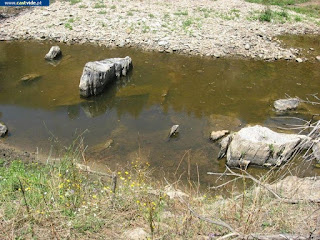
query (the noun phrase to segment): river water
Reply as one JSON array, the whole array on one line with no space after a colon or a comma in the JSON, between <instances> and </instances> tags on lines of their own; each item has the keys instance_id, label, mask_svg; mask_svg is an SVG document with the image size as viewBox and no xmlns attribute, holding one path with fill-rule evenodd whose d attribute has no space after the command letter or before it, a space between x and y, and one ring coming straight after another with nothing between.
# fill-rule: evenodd
<instances>
[{"instance_id":1,"label":"river water","mask_svg":"<svg viewBox=\"0 0 320 240\"><path fill-rule=\"evenodd\" d=\"M63 56L60 60L51 62L44 60L45 55L53 44L46 42L0 42L0 120L6 123L11 134L3 140L16 147L30 151L38 151L45 155L58 146L69 146L78 135L83 133L85 143L88 147L86 151L86 159L93 165L118 170L134 161L148 162L156 173L170 174L176 172L180 174L190 175L195 181L199 173L201 182L210 184L212 176L206 176L207 171L224 171L225 160L217 160L218 144L209 141L210 131L226 129L236 131L247 125L259 124L270 127L275 130L285 122L272 108L273 101L287 95L305 98L310 94L320 92L320 63L314 62L301 63L282 61L270 62L235 59L212 59L146 52L126 48L112 49L89 45L73 45L57 44L62 48ZM110 85L103 94L87 99L80 98L78 86L85 62L108 58L126 56L132 57L134 67L130 75ZM288 116L297 116L307 119L318 109L303 106L296 111L290 112ZM178 137L168 140L168 134L173 124L180 124L180 131ZM28 83L23 83L19 80L26 74L38 74L42 77ZM304 175L319 174L319 171L310 165ZM259 169L251 171L265 171Z\"/></svg>"}]
</instances>

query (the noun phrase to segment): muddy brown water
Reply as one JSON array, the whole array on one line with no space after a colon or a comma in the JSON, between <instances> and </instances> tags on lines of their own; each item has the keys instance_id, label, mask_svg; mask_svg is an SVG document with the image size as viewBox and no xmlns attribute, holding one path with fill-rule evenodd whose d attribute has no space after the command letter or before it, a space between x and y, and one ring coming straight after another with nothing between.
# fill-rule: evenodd
<instances>
[{"instance_id":1,"label":"muddy brown water","mask_svg":"<svg viewBox=\"0 0 320 240\"><path fill-rule=\"evenodd\" d=\"M109 167L113 170L119 170L135 161L148 162L155 171L155 176L178 174L196 181L199 171L200 180L205 186L213 183L213 177L206 175L206 171L221 172L225 171L225 159L217 160L218 144L208 141L211 130L227 129L235 131L247 125L260 124L274 129L289 120L278 119L272 108L273 101L279 98L284 98L286 94L303 98L308 94L320 92L320 63L300 63L282 61L272 62L232 59L212 59L146 52L130 49L110 49L89 45L71 45L59 44L64 54L60 60L51 62L45 61L44 57L52 44L40 42L0 42L0 120L8 125L11 134L3 140L20 149L48 154L51 148L53 156L57 146L68 146L79 134L84 132L84 141L87 146L86 157L89 163L101 170ZM86 62L113 57L123 57L132 56L134 68L130 75L110 85L103 94L87 99L80 98L78 87L83 68ZM296 111L289 114L307 119L317 110L303 106ZM169 141L168 136L170 128L174 124L180 124L180 134ZM315 169L311 163L299 175L307 176L319 174L319 170ZM20 79L26 74L39 74L41 77L27 83L21 83ZM259 174L266 170L251 167L250 171Z\"/></svg>"}]
</instances>

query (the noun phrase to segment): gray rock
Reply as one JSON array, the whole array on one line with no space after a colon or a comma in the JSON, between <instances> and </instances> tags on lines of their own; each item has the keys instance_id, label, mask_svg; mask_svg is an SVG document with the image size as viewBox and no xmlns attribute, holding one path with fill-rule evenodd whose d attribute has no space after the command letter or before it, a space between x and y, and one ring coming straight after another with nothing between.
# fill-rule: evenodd
<instances>
[{"instance_id":1,"label":"gray rock","mask_svg":"<svg viewBox=\"0 0 320 240\"><path fill-rule=\"evenodd\" d=\"M301 63L304 61L300 58L296 58L296 62Z\"/></svg>"},{"instance_id":2,"label":"gray rock","mask_svg":"<svg viewBox=\"0 0 320 240\"><path fill-rule=\"evenodd\" d=\"M31 74L27 74L21 77L20 82L25 82L23 83L31 82L37 80L39 80L41 77L41 75L33 73Z\"/></svg>"},{"instance_id":3,"label":"gray rock","mask_svg":"<svg viewBox=\"0 0 320 240\"><path fill-rule=\"evenodd\" d=\"M131 58L127 56L128 57L122 58L116 58L106 59L101 61L89 62L85 65L80 81L79 87L81 96L86 97L97 95L103 91L107 84L111 83L113 80L122 76L126 76L128 72L132 67L132 62Z\"/></svg>"},{"instance_id":4,"label":"gray rock","mask_svg":"<svg viewBox=\"0 0 320 240\"><path fill-rule=\"evenodd\" d=\"M280 165L288 160L293 153L293 149L302 143L312 141L307 136L294 134L287 134L274 132L268 128L257 125L256 126L243 128L239 132L232 134L231 139L224 140L223 145L221 143L221 152L225 151L225 146L227 146L227 164L232 167L240 166L243 163L249 164L247 163L263 166L267 166ZM230 141L229 146L227 143ZM306 148L307 144L304 145Z\"/></svg>"},{"instance_id":5,"label":"gray rock","mask_svg":"<svg viewBox=\"0 0 320 240\"><path fill-rule=\"evenodd\" d=\"M313 154L317 161L320 161L320 142L319 140L315 142L312 148Z\"/></svg>"},{"instance_id":6,"label":"gray rock","mask_svg":"<svg viewBox=\"0 0 320 240\"><path fill-rule=\"evenodd\" d=\"M228 148L232 139L232 135L230 135L224 138L220 141L220 151L218 155L218 159L220 159L224 157L227 153Z\"/></svg>"},{"instance_id":7,"label":"gray rock","mask_svg":"<svg viewBox=\"0 0 320 240\"><path fill-rule=\"evenodd\" d=\"M5 124L1 123L0 124L0 137L3 137L7 134L8 130L7 126Z\"/></svg>"},{"instance_id":8,"label":"gray rock","mask_svg":"<svg viewBox=\"0 0 320 240\"><path fill-rule=\"evenodd\" d=\"M161 40L163 41L159 41L158 44L160 46L165 46L169 44L167 41Z\"/></svg>"},{"instance_id":9,"label":"gray rock","mask_svg":"<svg viewBox=\"0 0 320 240\"><path fill-rule=\"evenodd\" d=\"M61 56L62 54L62 53L59 46L52 46L48 53L45 55L45 59L49 60L53 60Z\"/></svg>"},{"instance_id":10,"label":"gray rock","mask_svg":"<svg viewBox=\"0 0 320 240\"><path fill-rule=\"evenodd\" d=\"M284 111L289 110L296 109L300 103L300 99L298 98L290 98L286 99L280 99L275 101L274 104L274 108L278 111Z\"/></svg>"},{"instance_id":11,"label":"gray rock","mask_svg":"<svg viewBox=\"0 0 320 240\"><path fill-rule=\"evenodd\" d=\"M220 131L212 131L210 137L211 140L214 141L215 141L221 138L227 134L229 134L229 131L227 130L222 130Z\"/></svg>"},{"instance_id":12,"label":"gray rock","mask_svg":"<svg viewBox=\"0 0 320 240\"><path fill-rule=\"evenodd\" d=\"M173 125L170 130L169 137L171 137L179 132L179 125Z\"/></svg>"},{"instance_id":13,"label":"gray rock","mask_svg":"<svg viewBox=\"0 0 320 240\"><path fill-rule=\"evenodd\" d=\"M130 230L126 231L124 234L124 239L135 240L144 240L148 238L149 236L147 232L142 228L138 228L140 227Z\"/></svg>"},{"instance_id":14,"label":"gray rock","mask_svg":"<svg viewBox=\"0 0 320 240\"><path fill-rule=\"evenodd\" d=\"M316 56L316 60L319 61L320 61L320 56Z\"/></svg>"}]
</instances>

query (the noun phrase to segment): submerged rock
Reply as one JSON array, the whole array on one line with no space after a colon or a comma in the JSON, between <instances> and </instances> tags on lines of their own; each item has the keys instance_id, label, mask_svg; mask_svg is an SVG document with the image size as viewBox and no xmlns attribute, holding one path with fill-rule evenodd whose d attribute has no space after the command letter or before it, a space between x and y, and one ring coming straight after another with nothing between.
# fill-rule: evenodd
<instances>
[{"instance_id":1,"label":"submerged rock","mask_svg":"<svg viewBox=\"0 0 320 240\"><path fill-rule=\"evenodd\" d=\"M89 97L95 95L97 95L103 91L107 84L111 83L114 79L122 76L126 76L128 72L132 67L132 62L131 58L127 56L128 57L122 58L116 58L106 59L101 61L89 62L85 65L80 81L79 87L80 91L80 95L84 97Z\"/></svg>"},{"instance_id":2,"label":"submerged rock","mask_svg":"<svg viewBox=\"0 0 320 240\"><path fill-rule=\"evenodd\" d=\"M233 167L240 166L243 162L263 166L268 166L279 165L288 160L289 157L293 154L294 148L298 146L298 144L304 143L304 147L310 146L310 138L303 135L278 133L273 131L268 128L257 125L256 126L243 128L238 132L228 136L230 138L221 140L221 150L219 154L219 157L227 155L227 164Z\"/></svg>"},{"instance_id":3,"label":"submerged rock","mask_svg":"<svg viewBox=\"0 0 320 240\"><path fill-rule=\"evenodd\" d=\"M284 111L289 110L296 109L300 103L300 99L298 98L290 98L286 99L280 99L275 101L274 104L274 108L278 111Z\"/></svg>"},{"instance_id":4,"label":"submerged rock","mask_svg":"<svg viewBox=\"0 0 320 240\"><path fill-rule=\"evenodd\" d=\"M241 121L241 120L232 116L222 115L215 114L211 114L207 119L207 123L204 126L202 132L204 137L206 138L208 137L208 133L214 131L219 131L222 129L227 129L230 131L237 131L241 129L242 122Z\"/></svg>"},{"instance_id":5,"label":"submerged rock","mask_svg":"<svg viewBox=\"0 0 320 240\"><path fill-rule=\"evenodd\" d=\"M221 138L227 134L229 134L229 131L227 130L222 130L220 131L212 131L210 137L211 140L214 141L215 141Z\"/></svg>"},{"instance_id":6,"label":"submerged rock","mask_svg":"<svg viewBox=\"0 0 320 240\"><path fill-rule=\"evenodd\" d=\"M320 56L316 56L316 60L320 61Z\"/></svg>"},{"instance_id":7,"label":"submerged rock","mask_svg":"<svg viewBox=\"0 0 320 240\"><path fill-rule=\"evenodd\" d=\"M48 60L53 60L61 56L62 54L62 53L59 46L52 46L48 53L45 55L45 59Z\"/></svg>"},{"instance_id":8,"label":"submerged rock","mask_svg":"<svg viewBox=\"0 0 320 240\"><path fill-rule=\"evenodd\" d=\"M35 80L37 80L41 78L41 75L33 73L31 74L27 74L21 77L20 82L26 83L31 82Z\"/></svg>"},{"instance_id":9,"label":"submerged rock","mask_svg":"<svg viewBox=\"0 0 320 240\"><path fill-rule=\"evenodd\" d=\"M7 134L8 130L7 126L5 124L1 123L0 124L0 137L3 137Z\"/></svg>"}]
</instances>

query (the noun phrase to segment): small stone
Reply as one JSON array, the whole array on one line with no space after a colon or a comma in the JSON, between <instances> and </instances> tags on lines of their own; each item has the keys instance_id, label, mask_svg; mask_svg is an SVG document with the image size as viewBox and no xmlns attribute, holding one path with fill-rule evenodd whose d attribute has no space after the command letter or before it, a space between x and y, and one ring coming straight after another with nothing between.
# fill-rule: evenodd
<instances>
[{"instance_id":1,"label":"small stone","mask_svg":"<svg viewBox=\"0 0 320 240\"><path fill-rule=\"evenodd\" d=\"M168 45L168 42L166 41L159 41L158 44L160 46L164 46Z\"/></svg>"},{"instance_id":2,"label":"small stone","mask_svg":"<svg viewBox=\"0 0 320 240\"><path fill-rule=\"evenodd\" d=\"M210 140L215 141L219 139L228 134L229 134L229 131L227 130L223 130L219 131L212 131L210 136Z\"/></svg>"},{"instance_id":3,"label":"small stone","mask_svg":"<svg viewBox=\"0 0 320 240\"><path fill-rule=\"evenodd\" d=\"M317 61L320 61L320 56L317 56L315 57Z\"/></svg>"},{"instance_id":4,"label":"small stone","mask_svg":"<svg viewBox=\"0 0 320 240\"><path fill-rule=\"evenodd\" d=\"M304 61L300 58L296 58L296 62L301 63Z\"/></svg>"},{"instance_id":5,"label":"small stone","mask_svg":"<svg viewBox=\"0 0 320 240\"><path fill-rule=\"evenodd\" d=\"M3 137L7 134L8 130L7 126L5 124L1 123L0 124L0 137Z\"/></svg>"},{"instance_id":6,"label":"small stone","mask_svg":"<svg viewBox=\"0 0 320 240\"><path fill-rule=\"evenodd\" d=\"M314 51L314 48L309 48L310 51Z\"/></svg>"},{"instance_id":7,"label":"small stone","mask_svg":"<svg viewBox=\"0 0 320 240\"><path fill-rule=\"evenodd\" d=\"M246 44L245 47L246 50L249 50L251 46L248 44Z\"/></svg>"},{"instance_id":8,"label":"small stone","mask_svg":"<svg viewBox=\"0 0 320 240\"><path fill-rule=\"evenodd\" d=\"M179 125L173 125L171 128L169 135L169 137L171 137L175 135L179 132Z\"/></svg>"},{"instance_id":9,"label":"small stone","mask_svg":"<svg viewBox=\"0 0 320 240\"><path fill-rule=\"evenodd\" d=\"M61 56L62 54L62 53L59 46L52 46L49 52L46 54L45 59L49 60L53 60Z\"/></svg>"}]
</instances>

